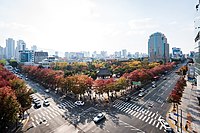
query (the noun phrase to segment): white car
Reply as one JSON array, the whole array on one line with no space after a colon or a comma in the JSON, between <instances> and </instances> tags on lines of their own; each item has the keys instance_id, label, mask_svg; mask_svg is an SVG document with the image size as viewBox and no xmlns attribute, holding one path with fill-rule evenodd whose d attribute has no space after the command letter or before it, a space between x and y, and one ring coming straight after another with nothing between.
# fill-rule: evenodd
<instances>
[{"instance_id":1,"label":"white car","mask_svg":"<svg viewBox=\"0 0 200 133\"><path fill-rule=\"evenodd\" d=\"M138 93L140 94L137 96L142 97L146 94L144 92L140 92L142 93Z\"/></svg>"},{"instance_id":2,"label":"white car","mask_svg":"<svg viewBox=\"0 0 200 133\"><path fill-rule=\"evenodd\" d=\"M171 133L172 129L169 125L165 120L161 118L162 119L158 119L158 120L164 128L165 130L169 132L170 131Z\"/></svg>"},{"instance_id":3,"label":"white car","mask_svg":"<svg viewBox=\"0 0 200 133\"><path fill-rule=\"evenodd\" d=\"M96 117L94 117L93 121L96 123L100 121L105 118L105 115L103 113L99 113Z\"/></svg>"},{"instance_id":4,"label":"white car","mask_svg":"<svg viewBox=\"0 0 200 133\"><path fill-rule=\"evenodd\" d=\"M50 104L48 100L44 100L43 105L45 106L49 106Z\"/></svg>"},{"instance_id":5,"label":"white car","mask_svg":"<svg viewBox=\"0 0 200 133\"><path fill-rule=\"evenodd\" d=\"M76 101L75 104L79 106L81 105L82 107L84 104L84 102L82 101Z\"/></svg>"},{"instance_id":6,"label":"white car","mask_svg":"<svg viewBox=\"0 0 200 133\"><path fill-rule=\"evenodd\" d=\"M152 88L155 88L156 86L156 84L154 84L153 83Z\"/></svg>"},{"instance_id":7,"label":"white car","mask_svg":"<svg viewBox=\"0 0 200 133\"><path fill-rule=\"evenodd\" d=\"M46 89L45 92L48 93L51 91L48 89Z\"/></svg>"}]
</instances>

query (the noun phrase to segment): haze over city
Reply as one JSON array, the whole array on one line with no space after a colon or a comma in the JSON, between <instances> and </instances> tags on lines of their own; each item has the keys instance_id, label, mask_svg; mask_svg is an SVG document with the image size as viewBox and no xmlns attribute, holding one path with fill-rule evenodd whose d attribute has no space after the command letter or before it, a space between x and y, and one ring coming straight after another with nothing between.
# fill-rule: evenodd
<instances>
[{"instance_id":1,"label":"haze over city","mask_svg":"<svg viewBox=\"0 0 200 133\"><path fill-rule=\"evenodd\" d=\"M155 0L151 1L143 0L116 0L75 0L77 1L67 0L21 0L15 1L8 0L4 1L0 1L0 45L4 47L5 45L5 40L10 37L16 40L23 39L28 47L35 45L40 49L46 51L51 50L59 51L59 53L63 53L67 51L88 51L92 52L105 50L111 53L122 49L126 49L131 52L140 52L147 53L149 36L155 32L161 32L167 37L170 48L170 53L172 47L180 47L184 53L188 53L195 47L194 40L194 29L195 5L197 4L197 0L167 0L169 1L161 0Z\"/></svg>"}]
</instances>

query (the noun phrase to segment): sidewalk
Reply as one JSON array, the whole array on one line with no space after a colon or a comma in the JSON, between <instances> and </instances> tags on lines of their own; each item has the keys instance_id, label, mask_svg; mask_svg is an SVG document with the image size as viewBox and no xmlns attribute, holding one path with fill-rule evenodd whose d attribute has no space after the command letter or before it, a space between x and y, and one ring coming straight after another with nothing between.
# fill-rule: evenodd
<instances>
[{"instance_id":1,"label":"sidewalk","mask_svg":"<svg viewBox=\"0 0 200 133\"><path fill-rule=\"evenodd\" d=\"M182 133L200 133L200 106L198 105L197 94L200 94L200 90L197 90L197 86L193 86L188 80L187 82L187 86L186 86L181 99L181 105L178 106L178 115L177 112L177 107L174 111L173 108L173 104L171 107L166 117L166 119L175 132L179 132L181 133L181 110L182 112ZM178 122L177 119L177 115L178 117ZM178 124L178 128L177 130L177 126Z\"/></svg>"}]
</instances>

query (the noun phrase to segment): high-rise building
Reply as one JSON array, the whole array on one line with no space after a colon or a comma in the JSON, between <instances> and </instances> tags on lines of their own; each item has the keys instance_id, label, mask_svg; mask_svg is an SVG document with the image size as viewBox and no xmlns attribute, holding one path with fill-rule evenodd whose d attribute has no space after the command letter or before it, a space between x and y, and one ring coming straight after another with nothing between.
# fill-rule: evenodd
<instances>
[{"instance_id":1,"label":"high-rise building","mask_svg":"<svg viewBox=\"0 0 200 133\"><path fill-rule=\"evenodd\" d=\"M0 46L0 60L4 58L4 48Z\"/></svg>"},{"instance_id":2,"label":"high-rise building","mask_svg":"<svg viewBox=\"0 0 200 133\"><path fill-rule=\"evenodd\" d=\"M161 32L157 32L153 34L152 34L149 39L148 42L148 52L149 60L150 62L154 62L163 61L161 62L165 63L169 61L169 44L167 43L167 39L164 34L160 33Z\"/></svg>"},{"instance_id":3,"label":"high-rise building","mask_svg":"<svg viewBox=\"0 0 200 133\"><path fill-rule=\"evenodd\" d=\"M6 59L10 59L15 57L15 42L12 38L8 38L6 41L6 54L5 52L6 56Z\"/></svg>"},{"instance_id":4,"label":"high-rise building","mask_svg":"<svg viewBox=\"0 0 200 133\"><path fill-rule=\"evenodd\" d=\"M127 58L127 51L128 50L124 49L122 51L122 58Z\"/></svg>"},{"instance_id":5,"label":"high-rise building","mask_svg":"<svg viewBox=\"0 0 200 133\"><path fill-rule=\"evenodd\" d=\"M26 43L22 40L18 40L17 42L17 46L15 52L15 57L18 62L19 60L19 51L21 50L25 50L26 48Z\"/></svg>"}]
</instances>

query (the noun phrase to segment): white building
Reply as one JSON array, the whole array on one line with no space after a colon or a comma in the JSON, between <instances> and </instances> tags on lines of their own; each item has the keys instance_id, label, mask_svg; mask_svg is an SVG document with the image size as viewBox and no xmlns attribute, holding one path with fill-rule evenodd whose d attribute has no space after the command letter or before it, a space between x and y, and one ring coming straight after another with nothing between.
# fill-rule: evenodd
<instances>
[{"instance_id":1,"label":"white building","mask_svg":"<svg viewBox=\"0 0 200 133\"><path fill-rule=\"evenodd\" d=\"M23 51L26 50L26 43L22 40L18 40L17 43L17 45L15 53L15 57L18 62L19 60L19 53L20 55L19 51Z\"/></svg>"}]
</instances>

